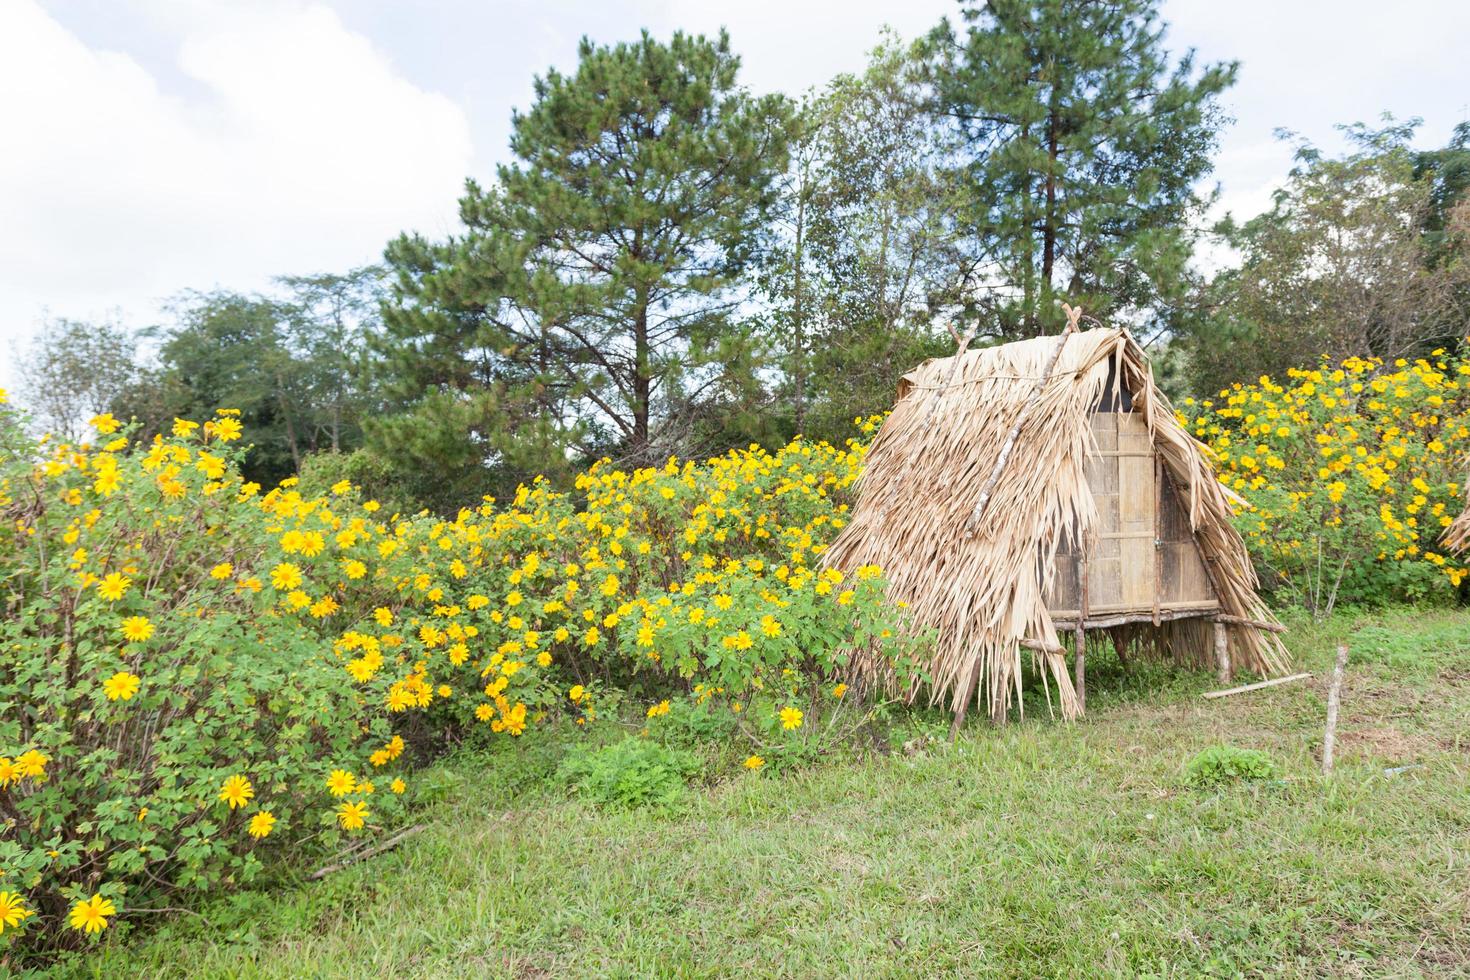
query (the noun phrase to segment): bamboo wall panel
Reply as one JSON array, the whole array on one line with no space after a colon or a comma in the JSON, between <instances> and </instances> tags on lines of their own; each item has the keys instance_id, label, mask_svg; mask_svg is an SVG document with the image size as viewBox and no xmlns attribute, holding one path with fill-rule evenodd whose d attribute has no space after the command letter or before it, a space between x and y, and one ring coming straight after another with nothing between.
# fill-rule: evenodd
<instances>
[{"instance_id":1,"label":"bamboo wall panel","mask_svg":"<svg viewBox=\"0 0 1470 980\"><path fill-rule=\"evenodd\" d=\"M1097 508L1099 518L1087 557L1089 614L1113 614L1152 611L1156 599L1161 609L1189 606L1212 607L1216 601L1197 544L1170 478L1157 467L1142 414L1098 411L1091 418L1097 451L1086 458L1083 471ZM1075 620L1080 600L1077 543L1067 538L1059 548L1053 585L1047 597L1047 608L1057 617Z\"/></svg>"}]
</instances>

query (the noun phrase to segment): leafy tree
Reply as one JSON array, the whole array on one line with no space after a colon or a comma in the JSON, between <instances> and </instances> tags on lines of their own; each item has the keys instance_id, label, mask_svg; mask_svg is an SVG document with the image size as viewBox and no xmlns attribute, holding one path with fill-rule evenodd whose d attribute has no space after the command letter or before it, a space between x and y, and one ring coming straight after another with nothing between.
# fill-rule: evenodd
<instances>
[{"instance_id":1,"label":"leafy tree","mask_svg":"<svg viewBox=\"0 0 1470 980\"><path fill-rule=\"evenodd\" d=\"M384 271L380 266L366 266L343 273L280 277L277 281L287 292L288 331L291 348L306 365L308 424L312 426L311 445L334 453L346 450L361 442L360 421L371 410L372 402L363 386L367 336L377 329Z\"/></svg>"},{"instance_id":2,"label":"leafy tree","mask_svg":"<svg viewBox=\"0 0 1470 980\"><path fill-rule=\"evenodd\" d=\"M1413 179L1427 181L1429 185L1429 203L1423 231L1429 240L1429 255L1431 263L1453 255L1452 240L1453 214L1470 193L1470 120L1456 125L1448 145L1437 149L1413 153Z\"/></svg>"},{"instance_id":3,"label":"leafy tree","mask_svg":"<svg viewBox=\"0 0 1470 980\"><path fill-rule=\"evenodd\" d=\"M1240 224L1227 217L1217 231L1242 258L1238 266L1220 272L1210 284L1206 304L1215 313L1189 334L1189 363L1198 388L1211 391L1231 382L1314 362L1324 354L1336 360L1355 355L1374 355L1390 359L1454 344L1470 326L1458 297L1470 280L1469 209L1436 201L1437 184L1410 146L1418 121L1414 120L1373 129L1360 124L1342 128L1351 148L1341 157L1329 158L1309 143L1298 143L1296 165L1268 211Z\"/></svg>"},{"instance_id":4,"label":"leafy tree","mask_svg":"<svg viewBox=\"0 0 1470 980\"><path fill-rule=\"evenodd\" d=\"M108 409L115 397L135 380L135 343L130 333L115 322L95 322L58 318L46 321L27 347L15 353L20 395L40 429L73 442L89 437L88 419Z\"/></svg>"},{"instance_id":5,"label":"leafy tree","mask_svg":"<svg viewBox=\"0 0 1470 980\"><path fill-rule=\"evenodd\" d=\"M382 308L382 329L369 339L371 385L383 402L384 414L366 424L367 452L392 462L402 481L397 493L444 510L489 493L500 493L541 473L555 480L569 472L569 459L595 454L600 446L594 424L578 415L573 394L580 381L567 365L571 354L516 296L524 290L524 252L508 234L489 233L436 243L407 234L389 244L385 257L393 276L390 293Z\"/></svg>"},{"instance_id":6,"label":"leafy tree","mask_svg":"<svg viewBox=\"0 0 1470 980\"><path fill-rule=\"evenodd\" d=\"M577 72L537 78L532 109L513 118L515 163L501 167L492 188L470 181L460 207L466 234L442 244L407 235L391 245L386 256L397 277L377 355L401 414L373 427L373 446L394 442L424 464L474 467L486 485L502 485L520 469L562 469L568 456L607 452L641 463L692 448L714 405L751 400L756 347L740 315L744 274L759 250L785 158L789 106L780 96L753 98L735 85L739 62L723 33L717 40L677 33L665 44L645 34L636 42L601 48L583 40Z\"/></svg>"},{"instance_id":7,"label":"leafy tree","mask_svg":"<svg viewBox=\"0 0 1470 980\"><path fill-rule=\"evenodd\" d=\"M993 0L965 7L960 29L945 21L927 38L937 109L956 126L962 157L957 163L972 191L961 219L971 237L967 310L1004 338L1031 336L1057 326L1059 299L1067 298L1104 317L1136 321L1164 318L1185 293L1192 242L1189 226L1204 205L1194 189L1213 167L1210 156L1222 118L1215 99L1234 81L1237 65L1227 62L1196 68L1192 50L1172 64L1164 45L1157 0Z\"/></svg>"},{"instance_id":8,"label":"leafy tree","mask_svg":"<svg viewBox=\"0 0 1470 980\"><path fill-rule=\"evenodd\" d=\"M282 278L287 295L278 299L222 291L184 294L170 306L175 323L148 331L158 344L156 363L113 401L116 413L140 418L148 432L166 431L175 417L197 419L211 416L219 408L237 409L254 442L242 468L251 479L268 484L299 472L311 452L348 452L361 443L361 418L371 407L360 382L363 335L374 326L378 271L361 268L346 274Z\"/></svg>"},{"instance_id":9,"label":"leafy tree","mask_svg":"<svg viewBox=\"0 0 1470 980\"><path fill-rule=\"evenodd\" d=\"M840 76L804 107L785 186L781 243L766 271L765 286L774 306L773 317L795 431L835 439L850 431L851 418L887 408L899 375L925 357L951 348L942 328L935 343L936 319L955 300L964 278L963 255L956 250L952 214L961 201L953 172L944 167L946 147L936 136L916 50L889 36L875 51L864 74Z\"/></svg>"}]
</instances>

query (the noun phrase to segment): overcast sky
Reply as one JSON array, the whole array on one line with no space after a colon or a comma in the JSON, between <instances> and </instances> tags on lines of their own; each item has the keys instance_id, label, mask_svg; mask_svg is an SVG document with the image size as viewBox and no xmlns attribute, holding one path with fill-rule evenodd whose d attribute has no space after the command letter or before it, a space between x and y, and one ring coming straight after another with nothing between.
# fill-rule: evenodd
<instances>
[{"instance_id":1,"label":"overcast sky","mask_svg":"<svg viewBox=\"0 0 1470 980\"><path fill-rule=\"evenodd\" d=\"M456 197L466 175L487 178L506 153L510 110L530 104L532 76L552 65L571 70L579 36L605 42L634 38L642 27L663 38L676 28L710 33L726 26L743 61L743 81L755 90L799 93L839 72L859 69L885 24L912 38L959 9L954 0L397 0L0 0L0 386L10 381L11 342L29 336L44 314L99 318L114 311L135 328L154 320L161 299L186 288L262 289L274 274L336 271L377 259L386 240L408 228L439 236L454 230ZM1465 0L1164 0L1170 50L1196 49L1203 60L1239 59L1240 82L1224 99L1236 122L1223 136L1216 172L1225 205L1240 215L1259 211L1290 166L1290 150L1271 135L1283 126L1331 147L1336 123L1376 119L1381 112L1423 117L1422 145L1441 145L1470 111L1470 3Z\"/></svg>"}]
</instances>

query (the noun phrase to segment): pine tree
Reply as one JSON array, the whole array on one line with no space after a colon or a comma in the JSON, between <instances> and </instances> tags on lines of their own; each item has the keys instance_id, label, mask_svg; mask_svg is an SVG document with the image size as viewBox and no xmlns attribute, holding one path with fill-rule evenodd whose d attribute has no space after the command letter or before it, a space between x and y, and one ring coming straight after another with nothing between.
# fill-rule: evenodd
<instances>
[{"instance_id":1,"label":"pine tree","mask_svg":"<svg viewBox=\"0 0 1470 980\"><path fill-rule=\"evenodd\" d=\"M642 463L690 446L687 423L707 417L711 399L736 397L753 383L753 345L740 319L744 272L759 251L785 157L790 108L782 96L752 97L735 85L739 62L723 33L717 40L677 33L665 44L645 33L639 41L606 47L583 40L575 74L552 71L535 81L535 103L513 119L513 163L499 168L494 186L469 182L460 207L466 233L443 244L407 236L390 245L387 259L398 277L378 353L389 393L410 414L378 424L376 442L411 440L498 459L516 458L553 469L573 457L605 452ZM451 429L443 438L428 431L435 425Z\"/></svg>"},{"instance_id":2,"label":"pine tree","mask_svg":"<svg viewBox=\"0 0 1470 980\"><path fill-rule=\"evenodd\" d=\"M945 22L928 37L938 110L954 123L973 194L960 218L973 234L969 313L986 318L982 325L1007 337L1030 336L1056 326L1058 299L1068 298L1101 315L1137 320L1158 315L1181 295L1192 245L1191 222L1203 205L1194 188L1211 170L1210 154L1222 119L1215 98L1235 80L1235 63L1213 64L1196 73L1192 50L1170 67L1156 0L995 0L964 10L962 31Z\"/></svg>"}]
</instances>

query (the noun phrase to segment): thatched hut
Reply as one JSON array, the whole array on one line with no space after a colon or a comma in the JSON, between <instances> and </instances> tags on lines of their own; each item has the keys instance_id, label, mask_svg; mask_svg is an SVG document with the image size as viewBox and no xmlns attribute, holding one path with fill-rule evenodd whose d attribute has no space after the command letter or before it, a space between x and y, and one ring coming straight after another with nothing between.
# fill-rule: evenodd
<instances>
[{"instance_id":1,"label":"thatched hut","mask_svg":"<svg viewBox=\"0 0 1470 980\"><path fill-rule=\"evenodd\" d=\"M872 442L851 520L826 552L825 563L844 570L875 562L887 576L891 598L908 601L915 629L934 629L935 643L926 690L931 703L948 702L959 723L978 691L996 721L1020 698L1024 652L1032 656L1049 691L1055 685L1063 717L1077 718L1083 708L1085 631L1106 635L1122 654L1154 654L1184 665L1215 665L1227 679L1232 665L1263 676L1283 672L1287 663L1278 625L1257 594L1257 581L1243 540L1231 524L1232 496L1217 480L1204 448L1182 428L1154 379L1143 350L1125 329L1075 331L1074 314L1067 334L968 351L966 338L955 356L928 360L901 379L896 405ZM895 685L877 662L859 655L854 666L861 681ZM1064 640L1076 650L1076 684L1066 668ZM911 701L924 691L902 691Z\"/></svg>"},{"instance_id":2,"label":"thatched hut","mask_svg":"<svg viewBox=\"0 0 1470 980\"><path fill-rule=\"evenodd\" d=\"M1470 490L1467 490L1466 508L1447 529L1443 539L1445 547L1450 551L1456 553L1470 551Z\"/></svg>"}]
</instances>

